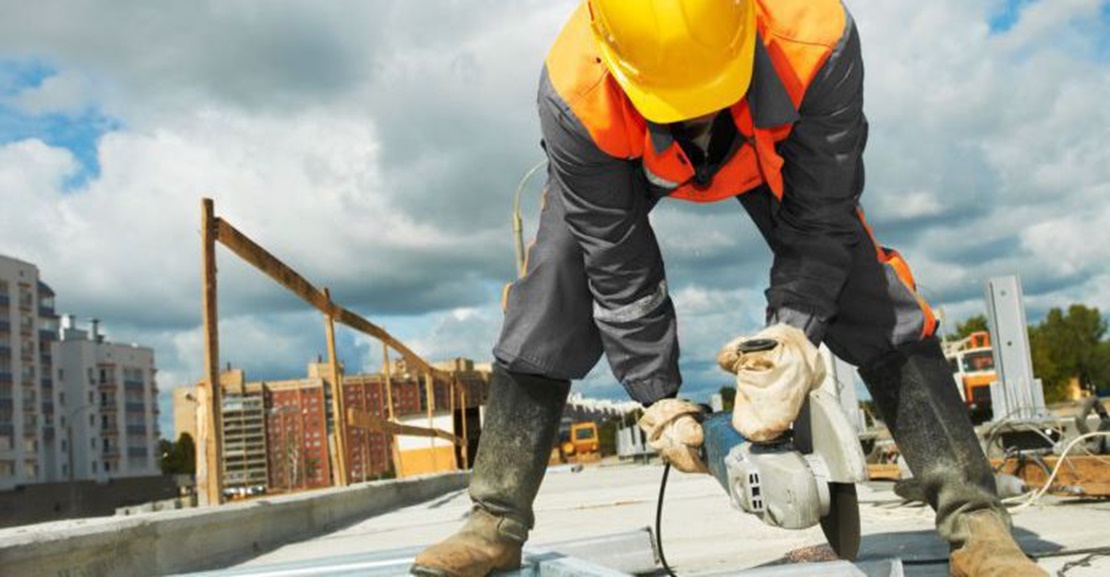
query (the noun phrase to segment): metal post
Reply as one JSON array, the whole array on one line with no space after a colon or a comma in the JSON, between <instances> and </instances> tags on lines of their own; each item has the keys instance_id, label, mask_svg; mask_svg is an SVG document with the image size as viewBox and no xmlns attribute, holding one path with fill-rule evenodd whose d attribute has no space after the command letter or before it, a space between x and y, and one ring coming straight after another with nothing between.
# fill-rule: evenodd
<instances>
[{"instance_id":1,"label":"metal post","mask_svg":"<svg viewBox=\"0 0 1110 577\"><path fill-rule=\"evenodd\" d=\"M1046 413L1043 386L1033 373L1021 283L1017 276L989 278L985 287L989 323L992 339L992 349L998 381L991 384L991 406L994 422L1013 418L1035 419L1043 417Z\"/></svg>"},{"instance_id":2,"label":"metal post","mask_svg":"<svg viewBox=\"0 0 1110 577\"><path fill-rule=\"evenodd\" d=\"M217 302L217 274L215 248L217 224L212 200L205 197L202 201L202 288L205 371L206 378L198 386L199 407L198 440L196 475L196 485L198 489L198 501L201 506L214 506L223 502L223 483L221 468L223 454L222 433L220 424L221 396L219 374L219 356Z\"/></svg>"}]
</instances>

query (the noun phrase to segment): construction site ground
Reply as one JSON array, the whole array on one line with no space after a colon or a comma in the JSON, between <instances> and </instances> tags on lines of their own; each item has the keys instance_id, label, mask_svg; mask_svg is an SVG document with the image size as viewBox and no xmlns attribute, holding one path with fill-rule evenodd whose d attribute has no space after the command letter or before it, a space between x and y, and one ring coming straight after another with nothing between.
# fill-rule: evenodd
<instances>
[{"instance_id":1,"label":"construction site ground","mask_svg":"<svg viewBox=\"0 0 1110 577\"><path fill-rule=\"evenodd\" d=\"M667 486L662 528L664 554L677 576L723 574L759 567L831 558L820 528L791 532L766 526L755 517L732 509L722 489L710 476L672 472ZM608 460L573 471L567 466L551 468L536 502L536 524L529 545L533 546L612 535L654 525L656 504L663 468L658 464L624 463ZM420 504L377 516L314 539L293 543L261 555L237 567L280 566L347 555L408 549L441 540L455 530L465 517L469 503L465 491L457 491ZM1055 576L1089 577L1110 575L1110 554L1092 553L1091 549L1110 547L1110 500L1087 500L1046 497L1014 515L1015 535L1025 551L1040 557L1039 565ZM932 510L923 505L906 504L892 492L892 483L874 482L858 486L862 523L861 561L901 558L906 576L948 576L947 545L934 534Z\"/></svg>"}]
</instances>

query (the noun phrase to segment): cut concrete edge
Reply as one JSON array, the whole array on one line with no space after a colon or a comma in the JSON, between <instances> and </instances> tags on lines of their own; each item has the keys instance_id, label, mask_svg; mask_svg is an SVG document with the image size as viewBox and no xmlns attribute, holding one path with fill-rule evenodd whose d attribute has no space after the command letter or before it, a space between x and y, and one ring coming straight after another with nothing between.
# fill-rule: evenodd
<instances>
[{"instance_id":1,"label":"cut concrete edge","mask_svg":"<svg viewBox=\"0 0 1110 577\"><path fill-rule=\"evenodd\" d=\"M223 566L233 561L246 559L286 543L325 533L370 516L425 501L465 487L470 479L468 471L394 480L230 504L218 507L168 511L118 518L108 518L85 524L49 523L0 534L0 567L14 575L62 577L77 575L84 577L146 575L194 571Z\"/></svg>"}]
</instances>

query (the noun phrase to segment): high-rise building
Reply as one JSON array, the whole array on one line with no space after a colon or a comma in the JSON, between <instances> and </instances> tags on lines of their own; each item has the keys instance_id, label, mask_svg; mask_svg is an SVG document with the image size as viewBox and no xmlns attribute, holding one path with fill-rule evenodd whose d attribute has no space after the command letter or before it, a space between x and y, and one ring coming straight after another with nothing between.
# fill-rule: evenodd
<instances>
[{"instance_id":1,"label":"high-rise building","mask_svg":"<svg viewBox=\"0 0 1110 577\"><path fill-rule=\"evenodd\" d=\"M240 495L261 493L268 485L267 443L265 424L266 414L261 383L246 383L243 370L227 370L221 374L222 393L221 400L221 410L224 453L223 474L225 491Z\"/></svg>"},{"instance_id":2,"label":"high-rise building","mask_svg":"<svg viewBox=\"0 0 1110 577\"><path fill-rule=\"evenodd\" d=\"M283 381L269 381L264 383L270 470L270 488L282 490L330 486L332 474L329 448L330 412L331 397L328 382L324 377L331 365L309 364L308 378Z\"/></svg>"},{"instance_id":3,"label":"high-rise building","mask_svg":"<svg viewBox=\"0 0 1110 577\"><path fill-rule=\"evenodd\" d=\"M60 459L55 418L59 392L53 382L54 358L51 345L56 340L58 319L54 311L54 293L39 277L39 270L32 264L0 255L0 490L13 488L18 485L58 480L65 464Z\"/></svg>"},{"instance_id":4,"label":"high-rise building","mask_svg":"<svg viewBox=\"0 0 1110 577\"><path fill-rule=\"evenodd\" d=\"M74 317L66 315L60 333L60 340L56 343L57 379L65 393L63 428L66 442L62 444L72 465L67 474L73 479L94 479L100 481L116 478L158 475L160 471L157 444L159 439L156 371L153 349L132 344L119 344L108 341L100 331L98 320L92 320L88 330L78 328Z\"/></svg>"}]
</instances>

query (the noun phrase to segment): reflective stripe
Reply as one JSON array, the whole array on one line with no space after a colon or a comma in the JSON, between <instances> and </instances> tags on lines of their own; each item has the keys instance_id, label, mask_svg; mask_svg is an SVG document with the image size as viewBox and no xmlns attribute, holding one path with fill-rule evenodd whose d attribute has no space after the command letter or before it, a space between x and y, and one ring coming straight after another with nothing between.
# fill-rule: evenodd
<instances>
[{"instance_id":1,"label":"reflective stripe","mask_svg":"<svg viewBox=\"0 0 1110 577\"><path fill-rule=\"evenodd\" d=\"M649 182L654 185L665 189L672 190L678 187L678 183L667 180L653 173L645 164L643 167L644 174Z\"/></svg>"},{"instance_id":2,"label":"reflective stripe","mask_svg":"<svg viewBox=\"0 0 1110 577\"><path fill-rule=\"evenodd\" d=\"M610 310L604 309L595 299L593 310L595 320L620 323L633 321L643 317L657 308L668 298L668 290L665 278L659 284L656 290L650 294L622 307Z\"/></svg>"}]
</instances>

